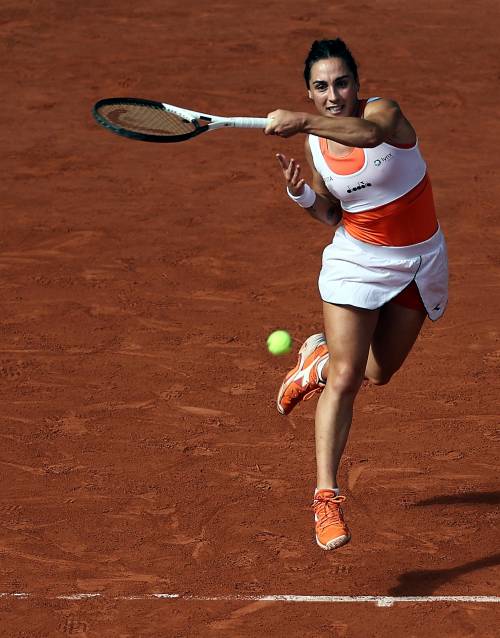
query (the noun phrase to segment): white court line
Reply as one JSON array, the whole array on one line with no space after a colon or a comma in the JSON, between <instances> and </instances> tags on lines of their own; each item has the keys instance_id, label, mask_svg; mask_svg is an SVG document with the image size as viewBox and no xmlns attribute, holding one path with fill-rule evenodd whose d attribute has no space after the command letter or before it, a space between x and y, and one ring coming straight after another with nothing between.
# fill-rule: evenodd
<instances>
[{"instance_id":1,"label":"white court line","mask_svg":"<svg viewBox=\"0 0 500 638\"><path fill-rule=\"evenodd\" d=\"M38 598L56 600L81 600L101 598L118 601L123 600L146 600L163 599L202 602L265 602L334 603L371 603L381 607L390 607L398 603L438 603L442 602L469 603L500 603L500 597L494 596L372 596L282 595L265 595L261 596L251 595L205 596L187 595L171 593L160 593L136 595L109 596L100 592L90 593L78 593L45 597L34 594L18 592L18 593L0 592L0 598L12 598L17 599Z\"/></svg>"}]
</instances>

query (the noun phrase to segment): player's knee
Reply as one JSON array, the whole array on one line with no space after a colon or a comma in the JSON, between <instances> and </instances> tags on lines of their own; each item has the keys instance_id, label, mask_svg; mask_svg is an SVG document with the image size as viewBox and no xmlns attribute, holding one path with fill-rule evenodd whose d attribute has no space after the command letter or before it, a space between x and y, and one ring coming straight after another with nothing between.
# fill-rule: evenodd
<instances>
[{"instance_id":1,"label":"player's knee","mask_svg":"<svg viewBox=\"0 0 500 638\"><path fill-rule=\"evenodd\" d=\"M328 383L330 390L338 394L355 394L359 389L364 378L364 371L361 367L354 364L348 363L335 362L334 365L331 361L328 376Z\"/></svg>"},{"instance_id":2,"label":"player's knee","mask_svg":"<svg viewBox=\"0 0 500 638\"><path fill-rule=\"evenodd\" d=\"M375 373L371 373L367 374L366 378L370 383L374 385L379 386L385 385L389 383L394 373L380 370Z\"/></svg>"}]
</instances>

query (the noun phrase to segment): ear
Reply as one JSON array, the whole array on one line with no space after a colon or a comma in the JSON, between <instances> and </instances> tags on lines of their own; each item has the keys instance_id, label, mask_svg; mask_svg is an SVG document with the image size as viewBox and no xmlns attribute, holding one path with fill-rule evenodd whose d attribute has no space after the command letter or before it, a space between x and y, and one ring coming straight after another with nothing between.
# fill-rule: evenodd
<instances>
[{"instance_id":1,"label":"ear","mask_svg":"<svg viewBox=\"0 0 500 638\"><path fill-rule=\"evenodd\" d=\"M309 99L311 99L312 101L313 98L310 90L308 90L308 95Z\"/></svg>"}]
</instances>

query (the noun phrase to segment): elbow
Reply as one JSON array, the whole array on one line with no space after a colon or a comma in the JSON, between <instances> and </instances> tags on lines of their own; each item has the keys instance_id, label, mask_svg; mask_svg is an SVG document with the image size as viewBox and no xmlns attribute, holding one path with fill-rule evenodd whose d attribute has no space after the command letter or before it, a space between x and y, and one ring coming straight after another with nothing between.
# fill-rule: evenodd
<instances>
[{"instance_id":1,"label":"elbow","mask_svg":"<svg viewBox=\"0 0 500 638\"><path fill-rule=\"evenodd\" d=\"M374 125L375 126L371 126L367 132L366 142L365 147L369 148L373 148L381 144L385 141L385 136L382 130L378 126Z\"/></svg>"}]
</instances>

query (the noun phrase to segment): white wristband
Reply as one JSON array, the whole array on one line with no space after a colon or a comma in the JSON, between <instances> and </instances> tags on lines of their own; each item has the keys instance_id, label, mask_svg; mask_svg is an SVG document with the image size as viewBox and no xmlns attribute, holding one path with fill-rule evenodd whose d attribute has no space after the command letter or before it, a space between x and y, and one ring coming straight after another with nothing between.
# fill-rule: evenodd
<instances>
[{"instance_id":1,"label":"white wristband","mask_svg":"<svg viewBox=\"0 0 500 638\"><path fill-rule=\"evenodd\" d=\"M304 184L303 193L297 196L292 195L287 187L287 192L290 198L300 206L304 208L308 208L312 206L316 199L316 193L308 184Z\"/></svg>"}]
</instances>

